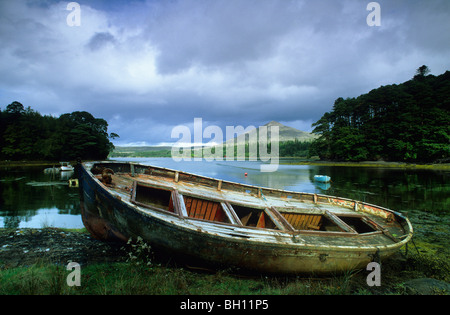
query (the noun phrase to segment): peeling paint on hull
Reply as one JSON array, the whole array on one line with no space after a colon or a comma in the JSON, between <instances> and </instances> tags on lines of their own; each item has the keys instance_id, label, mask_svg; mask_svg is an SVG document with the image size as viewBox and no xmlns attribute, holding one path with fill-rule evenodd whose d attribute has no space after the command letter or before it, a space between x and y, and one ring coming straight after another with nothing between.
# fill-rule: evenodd
<instances>
[{"instance_id":1,"label":"peeling paint on hull","mask_svg":"<svg viewBox=\"0 0 450 315\"><path fill-rule=\"evenodd\" d=\"M324 274L363 268L371 261L386 259L412 238L412 227L407 219L394 211L341 198L266 189L226 182L171 170L137 164L101 162L94 164L84 164L77 167L80 189L83 221L88 231L95 237L102 240L124 241L139 236L156 248L183 257L223 267L233 267L263 273L290 274ZM96 166L113 170L112 183L105 184L99 176L90 171ZM252 212L260 218L252 224L247 214ZM166 205L154 204L164 197L168 200ZM357 230L359 226L351 227L354 221L368 230ZM360 211L370 207L370 214ZM312 224L320 219L322 226ZM198 207L193 210L195 201Z\"/></svg>"}]
</instances>

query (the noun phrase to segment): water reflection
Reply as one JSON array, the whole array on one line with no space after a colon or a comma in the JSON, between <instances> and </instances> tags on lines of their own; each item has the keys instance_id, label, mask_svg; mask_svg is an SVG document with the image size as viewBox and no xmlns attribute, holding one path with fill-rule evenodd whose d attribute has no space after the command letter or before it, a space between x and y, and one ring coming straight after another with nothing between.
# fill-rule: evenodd
<instances>
[{"instance_id":1,"label":"water reflection","mask_svg":"<svg viewBox=\"0 0 450 315\"><path fill-rule=\"evenodd\" d=\"M64 172L60 173L50 172L45 173L41 167L21 167L17 168L0 168L0 227L12 228L56 226L58 227L79 228L83 226L80 216L79 197L78 190L68 187L68 179L74 175L73 172Z\"/></svg>"},{"instance_id":2,"label":"water reflection","mask_svg":"<svg viewBox=\"0 0 450 315\"><path fill-rule=\"evenodd\" d=\"M444 171L421 170L407 169L382 168L362 167L334 167L318 166L315 172L312 170L311 177L316 172L325 173L332 178L331 185L327 192L328 194L355 199L379 205L396 210L402 211L407 210L421 210L438 214L448 214L450 206L450 171Z\"/></svg>"},{"instance_id":3,"label":"water reflection","mask_svg":"<svg viewBox=\"0 0 450 315\"><path fill-rule=\"evenodd\" d=\"M331 183L327 182L328 183L319 182L315 181L317 182L314 182L315 186L320 189L320 190L325 191L329 190L331 187Z\"/></svg>"}]
</instances>

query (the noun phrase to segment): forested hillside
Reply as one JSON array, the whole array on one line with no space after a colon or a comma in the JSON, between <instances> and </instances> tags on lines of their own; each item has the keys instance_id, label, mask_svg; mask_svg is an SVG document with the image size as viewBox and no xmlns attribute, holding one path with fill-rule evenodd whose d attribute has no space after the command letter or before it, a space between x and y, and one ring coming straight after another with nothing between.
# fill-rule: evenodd
<instances>
[{"instance_id":1,"label":"forested hillside","mask_svg":"<svg viewBox=\"0 0 450 315\"><path fill-rule=\"evenodd\" d=\"M81 159L105 159L114 146L109 139L118 136L115 134L107 135L108 124L104 119L94 118L89 112L75 112L62 115L58 118L51 116L44 116L29 107L25 108L20 102L13 102L7 106L5 110L0 110L0 160L50 160L55 161Z\"/></svg>"},{"instance_id":2,"label":"forested hillside","mask_svg":"<svg viewBox=\"0 0 450 315\"><path fill-rule=\"evenodd\" d=\"M450 154L450 71L438 76L428 75L429 70L425 65L418 69L413 79L398 85L383 86L355 98L337 98L331 111L325 113L313 126L313 132L321 136L312 143L310 150L310 155L318 155L321 159L328 160L354 161L371 160L401 161L414 163L423 162L439 162L448 161Z\"/></svg>"}]
</instances>

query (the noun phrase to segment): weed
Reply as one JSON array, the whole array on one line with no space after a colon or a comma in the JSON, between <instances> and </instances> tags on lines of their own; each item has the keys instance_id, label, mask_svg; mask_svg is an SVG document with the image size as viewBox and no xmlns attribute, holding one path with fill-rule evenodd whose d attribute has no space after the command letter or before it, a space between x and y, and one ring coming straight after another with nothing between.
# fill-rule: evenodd
<instances>
[{"instance_id":1,"label":"weed","mask_svg":"<svg viewBox=\"0 0 450 315\"><path fill-rule=\"evenodd\" d=\"M126 252L128 257L127 262L137 265L143 265L152 266L152 258L151 260L152 253L151 246L147 243L139 236L138 236L135 242L131 237L127 243L122 249Z\"/></svg>"}]
</instances>

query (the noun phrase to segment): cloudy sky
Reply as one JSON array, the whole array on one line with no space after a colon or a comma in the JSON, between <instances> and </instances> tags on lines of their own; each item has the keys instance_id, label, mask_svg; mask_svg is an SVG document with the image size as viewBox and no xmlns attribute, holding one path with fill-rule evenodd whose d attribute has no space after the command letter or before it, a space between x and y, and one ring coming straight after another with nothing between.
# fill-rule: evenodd
<instances>
[{"instance_id":1,"label":"cloudy sky","mask_svg":"<svg viewBox=\"0 0 450 315\"><path fill-rule=\"evenodd\" d=\"M176 125L192 126L195 118L202 118L204 126L259 126L273 120L310 132L311 124L332 108L334 100L340 97L356 97L382 85L405 82L414 76L415 69L426 64L436 76L450 69L450 0L377 0L381 10L380 26L369 26L367 22L369 0L139 0L129 1L107 0L79 0L80 26L70 26L74 11L67 11L68 1L40 0L0 0L0 109L16 100L44 114L57 116L75 111L86 111L109 122L109 131L121 135L113 142L117 145L140 144L157 144L178 141L171 138L171 132Z\"/></svg>"}]
</instances>

